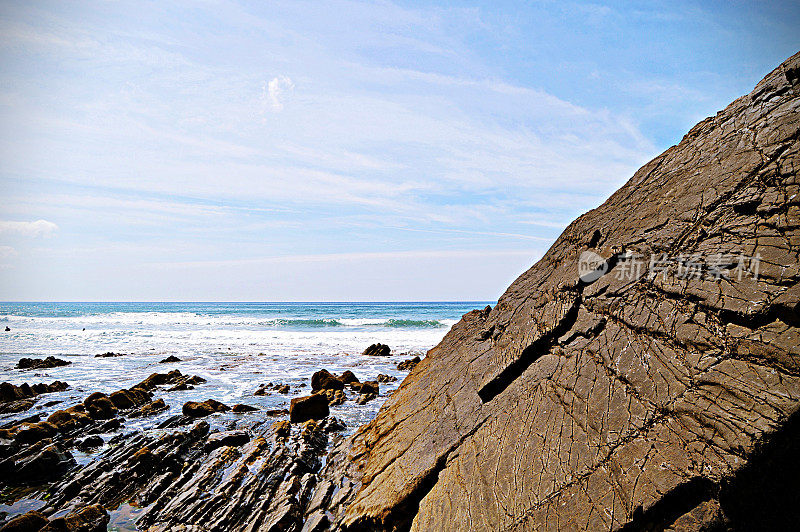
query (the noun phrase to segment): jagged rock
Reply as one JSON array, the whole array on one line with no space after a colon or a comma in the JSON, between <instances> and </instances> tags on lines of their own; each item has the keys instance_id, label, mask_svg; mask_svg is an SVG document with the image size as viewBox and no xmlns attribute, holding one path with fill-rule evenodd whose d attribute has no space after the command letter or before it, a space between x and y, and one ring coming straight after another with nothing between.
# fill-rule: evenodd
<instances>
[{"instance_id":1,"label":"jagged rock","mask_svg":"<svg viewBox=\"0 0 800 532\"><path fill-rule=\"evenodd\" d=\"M230 411L232 409L224 404L212 399L209 399L203 402L197 402L191 401L184 404L182 410L184 415L191 417L202 417L210 415L214 413Z\"/></svg>"},{"instance_id":2,"label":"jagged rock","mask_svg":"<svg viewBox=\"0 0 800 532\"><path fill-rule=\"evenodd\" d=\"M171 355L161 360L160 359L160 363L174 363L181 362L182 360L176 356L172 355Z\"/></svg>"},{"instance_id":3,"label":"jagged rock","mask_svg":"<svg viewBox=\"0 0 800 532\"><path fill-rule=\"evenodd\" d=\"M345 387L343 381L336 376L324 369L323 369L316 372L312 375L311 382L312 391L325 390L329 389L332 390L341 390Z\"/></svg>"},{"instance_id":4,"label":"jagged rock","mask_svg":"<svg viewBox=\"0 0 800 532\"><path fill-rule=\"evenodd\" d=\"M390 350L389 346L381 343L377 343L369 346L362 354L366 356L390 356Z\"/></svg>"},{"instance_id":5,"label":"jagged rock","mask_svg":"<svg viewBox=\"0 0 800 532\"><path fill-rule=\"evenodd\" d=\"M279 393L284 395L289 393L290 389L289 385L282 385L275 388L275 390Z\"/></svg>"},{"instance_id":6,"label":"jagged rock","mask_svg":"<svg viewBox=\"0 0 800 532\"><path fill-rule=\"evenodd\" d=\"M329 411L328 402L324 394L314 394L314 395L295 398L291 400L289 412L290 414L290 421L293 423L300 423L312 419L322 419L329 415Z\"/></svg>"},{"instance_id":7,"label":"jagged rock","mask_svg":"<svg viewBox=\"0 0 800 532\"><path fill-rule=\"evenodd\" d=\"M125 354L123 353L108 352L104 353L95 355L96 358L103 358L118 357L125 356Z\"/></svg>"},{"instance_id":8,"label":"jagged rock","mask_svg":"<svg viewBox=\"0 0 800 532\"><path fill-rule=\"evenodd\" d=\"M379 383L388 383L397 381L396 377L385 374L379 374L375 380Z\"/></svg>"},{"instance_id":9,"label":"jagged rock","mask_svg":"<svg viewBox=\"0 0 800 532\"><path fill-rule=\"evenodd\" d=\"M229 446L238 447L245 444L250 441L250 436L246 431L238 430L233 431L228 431L213 433L208 436L205 447L206 452L209 452L223 446Z\"/></svg>"},{"instance_id":10,"label":"jagged rock","mask_svg":"<svg viewBox=\"0 0 800 532\"><path fill-rule=\"evenodd\" d=\"M353 372L349 370L345 370L339 378L345 385L352 383L356 383L360 381Z\"/></svg>"},{"instance_id":11,"label":"jagged rock","mask_svg":"<svg viewBox=\"0 0 800 532\"><path fill-rule=\"evenodd\" d=\"M377 395L373 393L362 393L356 398L355 402L356 404L361 405L365 404L370 401L376 399Z\"/></svg>"},{"instance_id":12,"label":"jagged rock","mask_svg":"<svg viewBox=\"0 0 800 532\"><path fill-rule=\"evenodd\" d=\"M690 526L708 530L720 523L732 530L789 530L798 522L800 414L800 178L800 57L798 53L722 112L699 123L680 142L643 167L603 205L572 222L541 260L516 280L493 307L466 313L385 403L376 418L330 455L323 477L339 488L321 504L333 521L331 527L365 530L660 530ZM749 260L740 269L739 254L760 258L757 277ZM687 276L695 256L704 266Z\"/></svg>"},{"instance_id":13,"label":"jagged rock","mask_svg":"<svg viewBox=\"0 0 800 532\"><path fill-rule=\"evenodd\" d=\"M204 378L196 375L191 377L187 377L178 370L173 370L165 374L157 373L152 374L146 379L134 387L139 388L150 392L158 386L171 385L179 388L176 389L186 389L185 387L197 385L207 382Z\"/></svg>"},{"instance_id":14,"label":"jagged rock","mask_svg":"<svg viewBox=\"0 0 800 532\"><path fill-rule=\"evenodd\" d=\"M137 417L144 417L154 415L164 411L168 409L168 408L163 399L159 398L159 399L153 401L128 414L128 417L134 418Z\"/></svg>"},{"instance_id":15,"label":"jagged rock","mask_svg":"<svg viewBox=\"0 0 800 532\"><path fill-rule=\"evenodd\" d=\"M42 394L63 391L68 388L68 384L60 381L55 381L50 384L39 383L31 386L26 383L18 386L7 382L0 383L0 403L12 402L17 400L31 398Z\"/></svg>"},{"instance_id":16,"label":"jagged rock","mask_svg":"<svg viewBox=\"0 0 800 532\"><path fill-rule=\"evenodd\" d=\"M379 383L376 381L365 381L362 383L352 383L350 388L363 394L373 395L377 396L379 393Z\"/></svg>"},{"instance_id":17,"label":"jagged rock","mask_svg":"<svg viewBox=\"0 0 800 532\"><path fill-rule=\"evenodd\" d=\"M58 517L53 519L42 528L40 532L105 532L110 521L110 516L106 510L98 505L94 505L81 508L70 513L63 517Z\"/></svg>"},{"instance_id":18,"label":"jagged rock","mask_svg":"<svg viewBox=\"0 0 800 532\"><path fill-rule=\"evenodd\" d=\"M414 357L401 362L397 365L397 369L401 371L411 371L421 360L419 356Z\"/></svg>"},{"instance_id":19,"label":"jagged rock","mask_svg":"<svg viewBox=\"0 0 800 532\"><path fill-rule=\"evenodd\" d=\"M233 406L232 411L236 413L244 413L258 411L258 408L250 405L242 404L237 404Z\"/></svg>"},{"instance_id":20,"label":"jagged rock","mask_svg":"<svg viewBox=\"0 0 800 532\"><path fill-rule=\"evenodd\" d=\"M47 369L69 365L73 362L60 359L53 356L49 356L44 359L28 358L21 358L18 362L16 366L17 369Z\"/></svg>"},{"instance_id":21,"label":"jagged rock","mask_svg":"<svg viewBox=\"0 0 800 532\"><path fill-rule=\"evenodd\" d=\"M284 420L278 421L272 424L272 428L276 436L280 438L285 438L289 436L291 432L291 422Z\"/></svg>"},{"instance_id":22,"label":"jagged rock","mask_svg":"<svg viewBox=\"0 0 800 532\"><path fill-rule=\"evenodd\" d=\"M319 390L317 393L324 395L330 407L331 406L335 406L343 404L346 400L346 396L342 390L325 389L323 390Z\"/></svg>"}]
</instances>

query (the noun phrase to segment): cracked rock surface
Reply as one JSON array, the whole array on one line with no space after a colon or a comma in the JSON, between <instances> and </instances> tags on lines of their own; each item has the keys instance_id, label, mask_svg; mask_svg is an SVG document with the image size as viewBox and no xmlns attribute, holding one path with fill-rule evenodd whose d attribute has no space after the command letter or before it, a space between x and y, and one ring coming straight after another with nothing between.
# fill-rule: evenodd
<instances>
[{"instance_id":1,"label":"cracked rock surface","mask_svg":"<svg viewBox=\"0 0 800 532\"><path fill-rule=\"evenodd\" d=\"M414 369L373 420L331 454L306 522L306 529L422 530L672 530L779 529L797 519L800 385L800 74L800 52L769 74L749 93L695 126L680 142L647 164L601 206L574 220L544 256L509 287L495 307L469 312ZM605 260L592 280L580 280L579 259L588 250ZM686 276L687 264L704 264ZM664 263L651 262L651 256L668 258Z\"/></svg>"}]
</instances>

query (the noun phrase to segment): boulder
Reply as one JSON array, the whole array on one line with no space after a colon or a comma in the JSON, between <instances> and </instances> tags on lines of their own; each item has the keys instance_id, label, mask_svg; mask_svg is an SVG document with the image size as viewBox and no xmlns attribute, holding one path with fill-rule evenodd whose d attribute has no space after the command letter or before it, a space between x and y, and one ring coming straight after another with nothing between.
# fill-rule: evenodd
<instances>
[{"instance_id":1,"label":"boulder","mask_svg":"<svg viewBox=\"0 0 800 532\"><path fill-rule=\"evenodd\" d=\"M184 415L195 418L207 416L215 413L229 411L230 407L213 399L209 399L203 402L197 402L191 401L184 404L182 410Z\"/></svg>"},{"instance_id":2,"label":"boulder","mask_svg":"<svg viewBox=\"0 0 800 532\"><path fill-rule=\"evenodd\" d=\"M376 379L378 383L388 383L397 381L397 378L393 376L385 374L379 374Z\"/></svg>"},{"instance_id":3,"label":"boulder","mask_svg":"<svg viewBox=\"0 0 800 532\"><path fill-rule=\"evenodd\" d=\"M245 413L249 412L258 411L258 408L250 405L242 404L237 404L233 406L232 411L236 413Z\"/></svg>"},{"instance_id":4,"label":"boulder","mask_svg":"<svg viewBox=\"0 0 800 532\"><path fill-rule=\"evenodd\" d=\"M0 532L39 532L48 522L47 518L37 511L30 511L22 515L16 517L10 520L0 528Z\"/></svg>"},{"instance_id":5,"label":"boulder","mask_svg":"<svg viewBox=\"0 0 800 532\"><path fill-rule=\"evenodd\" d=\"M377 343L369 346L362 354L366 356L390 356L390 350L389 346L381 343Z\"/></svg>"},{"instance_id":6,"label":"boulder","mask_svg":"<svg viewBox=\"0 0 800 532\"><path fill-rule=\"evenodd\" d=\"M110 516L106 510L100 505L91 505L72 511L65 516L55 518L42 528L40 532L105 532L110 521Z\"/></svg>"},{"instance_id":7,"label":"boulder","mask_svg":"<svg viewBox=\"0 0 800 532\"><path fill-rule=\"evenodd\" d=\"M342 390L344 387L344 383L335 375L323 369L316 372L312 375L311 382L312 391L325 390L329 389L332 390Z\"/></svg>"},{"instance_id":8,"label":"boulder","mask_svg":"<svg viewBox=\"0 0 800 532\"><path fill-rule=\"evenodd\" d=\"M353 372L349 370L345 370L339 378L344 384L358 383L360 381Z\"/></svg>"},{"instance_id":9,"label":"boulder","mask_svg":"<svg viewBox=\"0 0 800 532\"><path fill-rule=\"evenodd\" d=\"M401 362L397 365L397 369L401 371L411 371L421 360L419 356L416 356L412 358L405 360Z\"/></svg>"},{"instance_id":10,"label":"boulder","mask_svg":"<svg viewBox=\"0 0 800 532\"><path fill-rule=\"evenodd\" d=\"M49 356L44 359L28 358L21 358L18 362L16 366L17 369L47 369L69 365L73 362L60 359L53 356Z\"/></svg>"},{"instance_id":11,"label":"boulder","mask_svg":"<svg viewBox=\"0 0 800 532\"><path fill-rule=\"evenodd\" d=\"M290 414L290 421L293 423L301 423L311 419L320 420L329 415L329 411L328 402L324 394L313 394L315 395L295 398L291 400L289 412Z\"/></svg>"}]
</instances>

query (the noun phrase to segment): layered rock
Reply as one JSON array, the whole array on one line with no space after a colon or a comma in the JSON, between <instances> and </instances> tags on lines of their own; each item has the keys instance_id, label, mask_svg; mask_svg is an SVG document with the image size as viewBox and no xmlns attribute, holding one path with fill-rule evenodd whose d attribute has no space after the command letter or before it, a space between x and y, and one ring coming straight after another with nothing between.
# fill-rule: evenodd
<instances>
[{"instance_id":1,"label":"layered rock","mask_svg":"<svg viewBox=\"0 0 800 532\"><path fill-rule=\"evenodd\" d=\"M318 495L333 528L368 530L535 530L790 529L797 520L800 358L800 57L798 53L762 80L753 91L697 125L677 144L644 166L603 205L573 221L540 261L517 279L494 307L468 313L418 364L371 422L331 456L325 473L335 496Z\"/></svg>"}]
</instances>

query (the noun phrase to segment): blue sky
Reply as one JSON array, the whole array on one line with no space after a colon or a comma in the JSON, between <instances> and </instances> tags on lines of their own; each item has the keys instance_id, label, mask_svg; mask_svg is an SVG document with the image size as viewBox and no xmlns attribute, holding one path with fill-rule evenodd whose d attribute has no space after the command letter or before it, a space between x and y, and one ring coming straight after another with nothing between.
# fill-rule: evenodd
<instances>
[{"instance_id":1,"label":"blue sky","mask_svg":"<svg viewBox=\"0 0 800 532\"><path fill-rule=\"evenodd\" d=\"M2 2L0 15L0 300L493 300L547 249L570 220L600 203L645 162L679 140L693 124L727 105L800 47L800 8L796 2L303 2Z\"/></svg>"}]
</instances>

